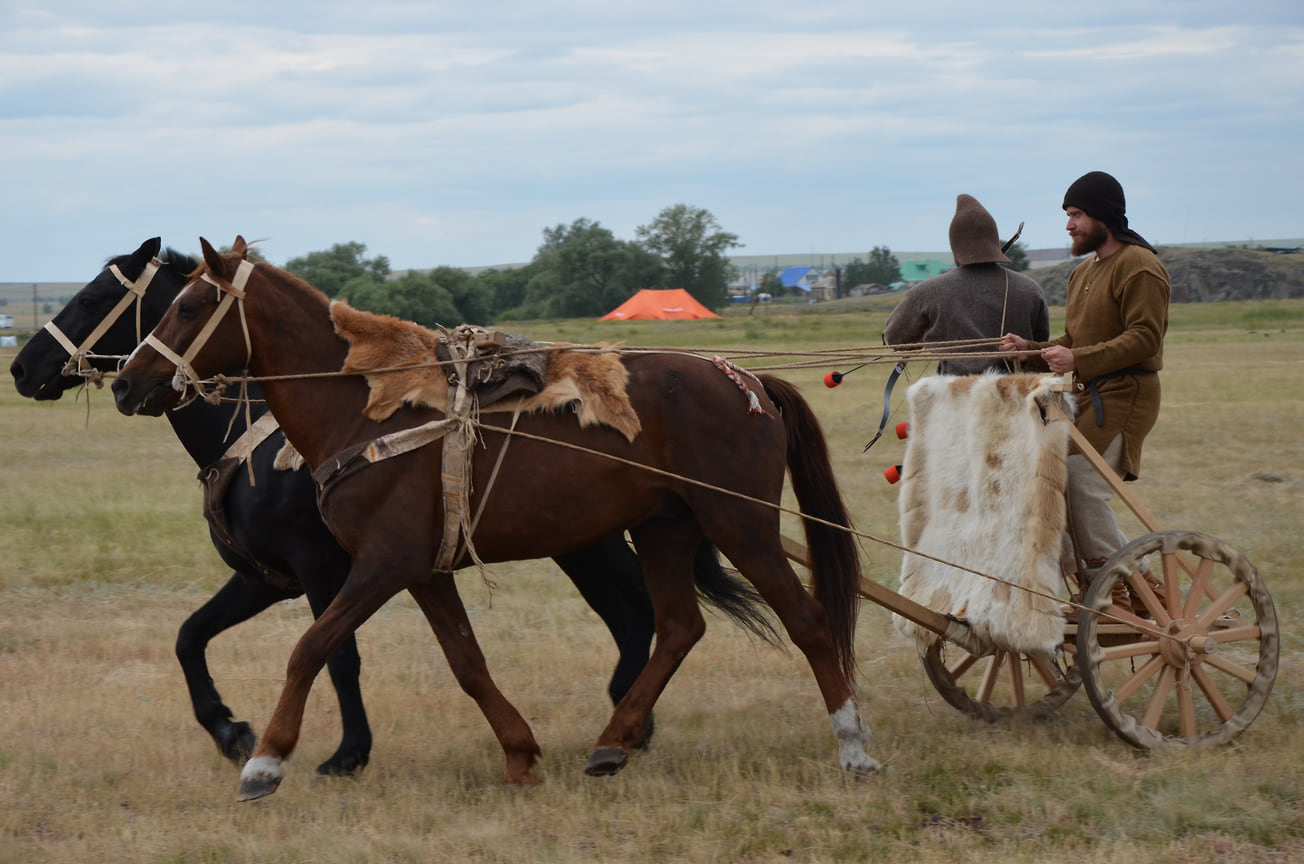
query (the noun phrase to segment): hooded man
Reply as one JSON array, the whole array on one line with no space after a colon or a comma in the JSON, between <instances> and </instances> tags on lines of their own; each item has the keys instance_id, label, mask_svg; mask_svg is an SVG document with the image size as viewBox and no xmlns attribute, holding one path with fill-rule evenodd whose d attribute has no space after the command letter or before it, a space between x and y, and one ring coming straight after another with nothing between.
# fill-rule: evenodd
<instances>
[{"instance_id":1,"label":"hooded man","mask_svg":"<svg viewBox=\"0 0 1304 864\"><path fill-rule=\"evenodd\" d=\"M948 234L956 268L911 287L890 315L882 337L887 345L911 345L997 339L1007 331L1032 340L1049 339L1048 310L1041 287L1033 279L1001 266L1010 262L1002 250L995 220L983 206L970 195L960 193ZM980 373L989 370L1008 371L1007 360L992 356L940 361L938 371L943 374L960 375ZM971 346L955 348L957 353L976 353L979 349Z\"/></svg>"},{"instance_id":2,"label":"hooded man","mask_svg":"<svg viewBox=\"0 0 1304 864\"><path fill-rule=\"evenodd\" d=\"M1067 290L1064 335L1048 342L1027 339L1019 333L1007 333L1002 341L1002 351L1038 351L1024 359L1028 366L1074 376L1079 399L1076 424L1086 439L1124 480L1134 480L1139 472L1142 443L1156 421L1160 404L1159 372L1168 320L1170 281L1152 246L1128 226L1123 189L1117 180L1106 172L1094 171L1080 177L1067 190L1063 202L1074 256L1089 255L1072 273ZM1126 542L1108 505L1112 490L1079 453L1069 456L1069 496L1081 557L1088 577Z\"/></svg>"}]
</instances>

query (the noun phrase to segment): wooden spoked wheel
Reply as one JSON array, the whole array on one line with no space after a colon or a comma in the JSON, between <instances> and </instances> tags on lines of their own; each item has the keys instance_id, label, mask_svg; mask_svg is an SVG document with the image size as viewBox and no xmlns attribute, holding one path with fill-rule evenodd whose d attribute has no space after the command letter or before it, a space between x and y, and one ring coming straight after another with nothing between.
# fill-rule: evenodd
<instances>
[{"instance_id":1,"label":"wooden spoked wheel","mask_svg":"<svg viewBox=\"0 0 1304 864\"><path fill-rule=\"evenodd\" d=\"M1256 569L1243 555L1216 538L1196 532L1162 531L1137 538L1118 552L1091 583L1081 610L1077 637L1079 666L1087 693L1098 714L1123 739L1141 748L1179 748L1227 743L1251 724L1266 702L1277 674L1279 641L1278 624L1271 597ZM1147 610L1145 618L1112 602L1115 585L1123 579ZM1142 562L1163 586L1164 600L1141 574Z\"/></svg>"},{"instance_id":2,"label":"wooden spoked wheel","mask_svg":"<svg viewBox=\"0 0 1304 864\"><path fill-rule=\"evenodd\" d=\"M930 646L923 657L924 668L931 682L946 702L964 713L991 721L1018 716L1039 717L1058 710L1077 690L1081 682L1073 656L1074 643L1066 643L1064 659L1038 657L1002 650L990 655L975 657L962 648L939 639Z\"/></svg>"}]
</instances>

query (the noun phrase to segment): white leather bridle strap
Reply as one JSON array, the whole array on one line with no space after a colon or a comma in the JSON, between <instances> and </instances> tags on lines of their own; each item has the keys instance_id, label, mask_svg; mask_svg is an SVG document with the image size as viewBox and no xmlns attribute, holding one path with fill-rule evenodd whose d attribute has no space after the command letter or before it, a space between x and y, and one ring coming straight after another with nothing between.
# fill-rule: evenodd
<instances>
[{"instance_id":1,"label":"white leather bridle strap","mask_svg":"<svg viewBox=\"0 0 1304 864\"><path fill-rule=\"evenodd\" d=\"M234 303L238 303L247 352L246 367L251 357L251 342L243 305L247 281L254 268L254 263L246 259L241 261L234 278L230 283L215 280L207 273L200 274L202 280L217 287L223 294L217 308L182 356L151 333L146 337L143 344L148 345L177 366L177 372L173 380L173 388L183 392L194 384L197 390L200 379L191 364L198 352L202 349Z\"/></svg>"},{"instance_id":2,"label":"white leather bridle strap","mask_svg":"<svg viewBox=\"0 0 1304 864\"><path fill-rule=\"evenodd\" d=\"M159 258L153 257L136 280L128 280L114 263L108 268L127 290L109 314L105 316L78 347L51 320L44 325L44 329L68 352L70 359L61 374L70 375L88 371L83 362L94 346L113 325L131 303L136 303L136 342L141 342L141 305L147 289L163 263Z\"/></svg>"}]
</instances>

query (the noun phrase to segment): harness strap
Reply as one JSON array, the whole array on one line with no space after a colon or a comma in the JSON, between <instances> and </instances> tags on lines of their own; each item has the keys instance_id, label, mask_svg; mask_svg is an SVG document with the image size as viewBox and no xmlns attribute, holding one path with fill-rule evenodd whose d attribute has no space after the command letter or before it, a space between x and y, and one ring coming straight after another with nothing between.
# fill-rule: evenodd
<instances>
[{"instance_id":1,"label":"harness strap","mask_svg":"<svg viewBox=\"0 0 1304 864\"><path fill-rule=\"evenodd\" d=\"M471 541L472 529L467 511L470 497L470 466L476 431L476 421L472 416L476 405L468 387L468 363L477 353L472 338L462 339L446 338L445 342L455 360L457 386L450 391L446 418L452 425L443 443L441 477L444 510L443 529L433 568L435 572L450 572L460 547L460 541L465 538L467 552L479 563Z\"/></svg>"},{"instance_id":2,"label":"harness strap","mask_svg":"<svg viewBox=\"0 0 1304 864\"><path fill-rule=\"evenodd\" d=\"M52 319L43 326L68 354L70 358L60 374L67 376L90 371L84 362L93 347L113 325L131 303L136 303L136 342L141 342L141 304L148 287L163 264L161 259L154 257L147 263L140 276L135 280L128 280L115 263L108 268L127 291L107 316L102 319L80 345L76 346L68 336L62 332Z\"/></svg>"},{"instance_id":3,"label":"harness strap","mask_svg":"<svg viewBox=\"0 0 1304 864\"><path fill-rule=\"evenodd\" d=\"M235 441L231 445L223 455L223 459L234 458L243 462L250 459L255 449L269 437L279 428L279 424L270 411L262 415Z\"/></svg>"},{"instance_id":4,"label":"harness strap","mask_svg":"<svg viewBox=\"0 0 1304 864\"><path fill-rule=\"evenodd\" d=\"M1104 416L1103 401L1098 388L1098 382L1131 375L1152 375L1157 374L1156 370L1143 369L1135 366L1131 366L1094 377L1085 383L1085 387L1091 398L1097 428L1104 426Z\"/></svg>"}]
</instances>

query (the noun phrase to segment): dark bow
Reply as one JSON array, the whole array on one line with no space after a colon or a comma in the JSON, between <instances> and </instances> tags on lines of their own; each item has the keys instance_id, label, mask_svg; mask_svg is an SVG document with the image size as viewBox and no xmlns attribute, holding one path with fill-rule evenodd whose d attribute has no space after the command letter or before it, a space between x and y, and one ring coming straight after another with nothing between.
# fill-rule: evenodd
<instances>
[{"instance_id":1,"label":"dark bow","mask_svg":"<svg viewBox=\"0 0 1304 864\"><path fill-rule=\"evenodd\" d=\"M873 437L865 446L863 452L867 452L879 439L883 433L891 414L891 395L896 382L906 367L906 361L902 360L896 363L887 380L885 387L883 409L879 425Z\"/></svg>"}]
</instances>

